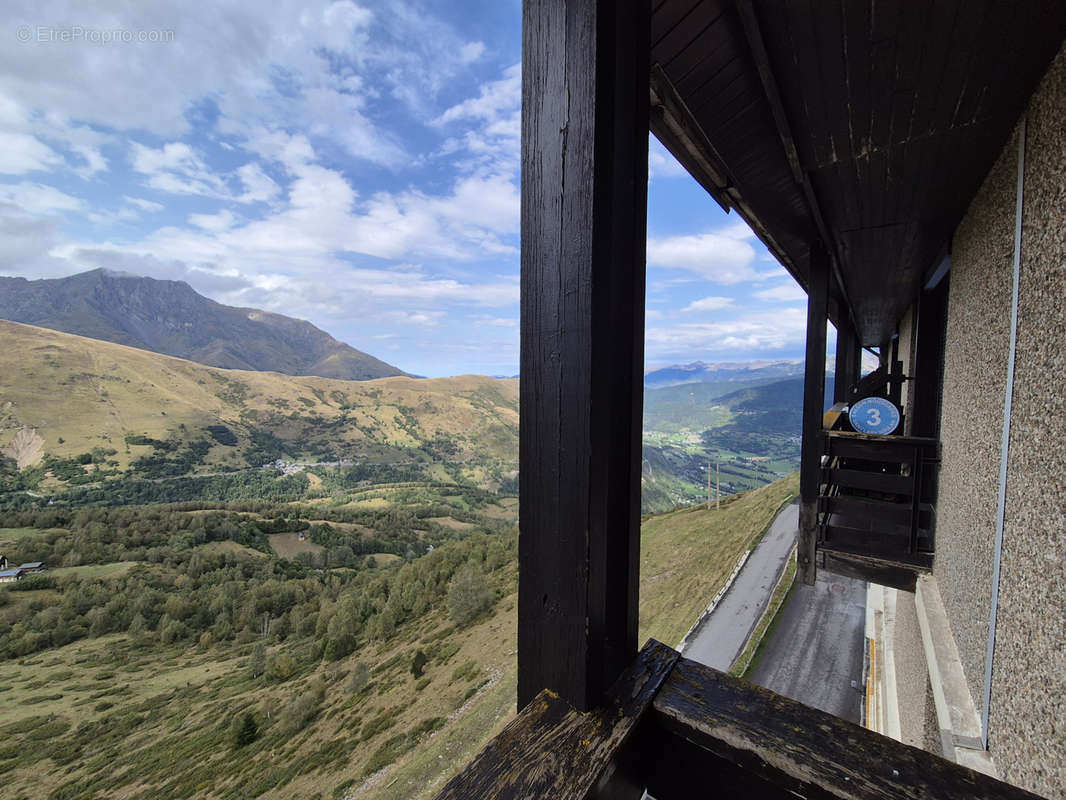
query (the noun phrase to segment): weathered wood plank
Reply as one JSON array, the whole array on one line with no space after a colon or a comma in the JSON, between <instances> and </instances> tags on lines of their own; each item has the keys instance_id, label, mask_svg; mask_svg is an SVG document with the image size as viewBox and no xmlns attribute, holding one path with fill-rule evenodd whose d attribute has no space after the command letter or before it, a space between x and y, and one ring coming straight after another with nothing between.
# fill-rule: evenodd
<instances>
[{"instance_id":1,"label":"weathered wood plank","mask_svg":"<svg viewBox=\"0 0 1066 800\"><path fill-rule=\"evenodd\" d=\"M842 517L863 519L872 518L877 522L905 526L909 533L912 511L911 502L901 502L897 503L847 495L822 496L819 501L819 511L838 514ZM920 508L922 527L930 528L935 515L932 504L924 503Z\"/></svg>"},{"instance_id":2,"label":"weathered wood plank","mask_svg":"<svg viewBox=\"0 0 1066 800\"><path fill-rule=\"evenodd\" d=\"M905 562L917 557L910 554L910 530L899 528L903 533L886 532L882 530L865 530L833 524L824 527L824 538L819 544L820 548L831 547L858 553L872 557L895 562ZM923 545L932 540L928 535L918 541Z\"/></svg>"},{"instance_id":3,"label":"weathered wood plank","mask_svg":"<svg viewBox=\"0 0 1066 800\"><path fill-rule=\"evenodd\" d=\"M922 568L864 556L859 556L838 550L828 543L821 543L818 552L818 568L830 573L865 581L913 593L916 585L917 574Z\"/></svg>"},{"instance_id":4,"label":"weathered wood plank","mask_svg":"<svg viewBox=\"0 0 1066 800\"><path fill-rule=\"evenodd\" d=\"M841 487L894 494L910 495L913 487L911 478L907 476L847 469L824 469L826 482Z\"/></svg>"},{"instance_id":5,"label":"weathered wood plank","mask_svg":"<svg viewBox=\"0 0 1066 800\"><path fill-rule=\"evenodd\" d=\"M597 788L610 781L616 756L628 741L679 658L677 651L654 640L650 640L611 689L605 706L590 712L580 712L550 691L544 690L439 793L436 800L469 800L473 798L578 800L596 796Z\"/></svg>"},{"instance_id":6,"label":"weathered wood plank","mask_svg":"<svg viewBox=\"0 0 1066 800\"><path fill-rule=\"evenodd\" d=\"M898 442L895 437L882 437L880 441L830 437L828 441L828 454L832 456L848 457L881 462L891 462L897 464L910 463L916 448L910 445Z\"/></svg>"},{"instance_id":7,"label":"weathered wood plank","mask_svg":"<svg viewBox=\"0 0 1066 800\"><path fill-rule=\"evenodd\" d=\"M905 444L909 446L921 447L935 454L939 449L939 440L932 438L913 436L891 436L891 442L898 444ZM877 434L870 434L848 431L834 431L828 434L829 438L856 441L881 442L886 441L886 436Z\"/></svg>"},{"instance_id":8,"label":"weathered wood plank","mask_svg":"<svg viewBox=\"0 0 1066 800\"><path fill-rule=\"evenodd\" d=\"M709 754L750 772L754 780L765 781L806 798L840 798L898 800L934 798L941 800L975 800L997 798L1001 800L1033 800L1037 796L866 729L689 660L681 658L656 698L650 720L657 728L697 745ZM716 787L713 769L702 776L706 789L690 797L709 797Z\"/></svg>"},{"instance_id":9,"label":"weathered wood plank","mask_svg":"<svg viewBox=\"0 0 1066 800\"><path fill-rule=\"evenodd\" d=\"M645 279L650 5L568 0L526 1L523 6L523 92L522 117L520 486L519 671L518 701L521 708L547 687L581 709L593 707L636 654Z\"/></svg>"}]
</instances>

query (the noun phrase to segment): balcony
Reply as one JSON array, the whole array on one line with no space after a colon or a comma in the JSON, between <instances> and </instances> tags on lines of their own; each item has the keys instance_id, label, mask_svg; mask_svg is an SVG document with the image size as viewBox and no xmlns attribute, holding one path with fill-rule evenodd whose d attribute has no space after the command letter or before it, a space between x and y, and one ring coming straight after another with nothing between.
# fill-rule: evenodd
<instances>
[{"instance_id":1,"label":"balcony","mask_svg":"<svg viewBox=\"0 0 1066 800\"><path fill-rule=\"evenodd\" d=\"M935 439L898 436L877 436L834 430L825 431L818 505L818 533L817 554L819 566L827 570L913 591L916 573L931 570L935 546L935 501L939 462L939 442Z\"/></svg>"}]
</instances>

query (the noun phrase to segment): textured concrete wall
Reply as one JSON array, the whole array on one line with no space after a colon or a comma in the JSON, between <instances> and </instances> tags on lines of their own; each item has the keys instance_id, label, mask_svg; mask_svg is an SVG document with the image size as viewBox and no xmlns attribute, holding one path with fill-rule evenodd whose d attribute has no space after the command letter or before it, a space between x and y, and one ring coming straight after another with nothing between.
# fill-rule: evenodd
<instances>
[{"instance_id":1,"label":"textured concrete wall","mask_svg":"<svg viewBox=\"0 0 1066 800\"><path fill-rule=\"evenodd\" d=\"M1027 114L1026 158L1018 333L1003 556L992 685L990 749L1003 778L1048 797L1066 797L1066 477L1066 393L1063 389L1066 361L1066 54L1060 52L1031 102ZM972 203L954 238L942 422L943 460L938 507L936 574L975 704L982 707L1005 381L1008 347L1018 134L1017 130Z\"/></svg>"},{"instance_id":2,"label":"textured concrete wall","mask_svg":"<svg viewBox=\"0 0 1066 800\"><path fill-rule=\"evenodd\" d=\"M1027 124L1018 329L1001 580L992 685L990 747L1005 778L1051 797L1066 797L1066 392L1062 386L1066 375L1066 52L1061 52L1028 109Z\"/></svg>"},{"instance_id":3,"label":"textured concrete wall","mask_svg":"<svg viewBox=\"0 0 1066 800\"><path fill-rule=\"evenodd\" d=\"M1013 136L970 207L954 238L947 329L941 426L942 459L937 510L935 574L973 697L982 698L990 602L1003 407L1009 345L1009 326L1015 199L1016 141Z\"/></svg>"}]
</instances>

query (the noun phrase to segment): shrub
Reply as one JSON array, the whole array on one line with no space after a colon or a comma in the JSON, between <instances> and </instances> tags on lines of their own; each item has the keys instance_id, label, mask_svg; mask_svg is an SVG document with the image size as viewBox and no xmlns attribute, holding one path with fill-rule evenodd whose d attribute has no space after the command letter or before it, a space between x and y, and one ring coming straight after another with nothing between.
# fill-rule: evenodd
<instances>
[{"instance_id":1,"label":"shrub","mask_svg":"<svg viewBox=\"0 0 1066 800\"><path fill-rule=\"evenodd\" d=\"M267 659L265 673L268 680L276 682L283 682L294 676L299 671L299 665L296 659L292 655L282 652L273 654Z\"/></svg>"},{"instance_id":2,"label":"shrub","mask_svg":"<svg viewBox=\"0 0 1066 800\"><path fill-rule=\"evenodd\" d=\"M414 657L410 669L412 675L416 678L422 678L424 668L428 660L424 652L420 649L418 649Z\"/></svg>"}]
</instances>

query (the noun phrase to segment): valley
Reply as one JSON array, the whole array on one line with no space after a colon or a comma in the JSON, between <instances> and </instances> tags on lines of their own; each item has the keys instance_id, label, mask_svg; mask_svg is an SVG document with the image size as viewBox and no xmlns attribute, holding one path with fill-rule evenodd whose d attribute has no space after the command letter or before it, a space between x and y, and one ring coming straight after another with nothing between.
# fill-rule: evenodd
<instances>
[{"instance_id":1,"label":"valley","mask_svg":"<svg viewBox=\"0 0 1066 800\"><path fill-rule=\"evenodd\" d=\"M803 368L793 362L775 362L761 368L726 370L724 365L698 365L704 369L670 368L646 377L643 433L642 506L645 513L708 501L708 472L711 480L711 500L714 496L715 479L719 480L723 496L765 485L799 469L803 377L788 377L787 373ZM832 404L833 375L826 376L826 409ZM695 374L701 376L700 380L669 382Z\"/></svg>"},{"instance_id":2,"label":"valley","mask_svg":"<svg viewBox=\"0 0 1066 800\"><path fill-rule=\"evenodd\" d=\"M0 320L0 499L0 551L13 566L40 560L47 568L0 587L0 775L12 798L290 798L403 800L429 797L514 714L516 671L518 380L470 376L442 379L389 378L361 381L218 368L123 345ZM675 645L796 485L788 474L795 447L787 386L753 380L679 384L648 390L639 632ZM727 496L720 511L689 505L702 486L701 463L719 457Z\"/></svg>"}]
</instances>

